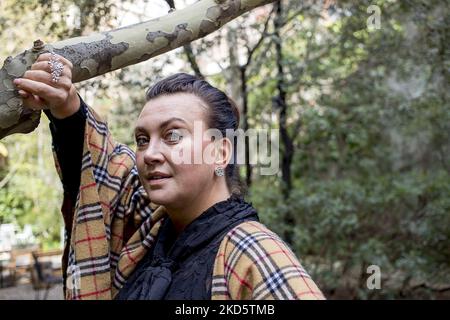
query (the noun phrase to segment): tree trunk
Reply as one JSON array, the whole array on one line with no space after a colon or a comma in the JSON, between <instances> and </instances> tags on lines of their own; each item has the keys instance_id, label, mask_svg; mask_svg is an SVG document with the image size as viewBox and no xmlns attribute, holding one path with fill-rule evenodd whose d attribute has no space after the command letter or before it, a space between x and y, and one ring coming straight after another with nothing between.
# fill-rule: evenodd
<instances>
[{"instance_id":1,"label":"tree trunk","mask_svg":"<svg viewBox=\"0 0 450 320\"><path fill-rule=\"evenodd\" d=\"M247 66L241 66L239 70L240 70L241 86L242 106L243 110L243 129L246 133L249 129L248 116L248 97L247 78L246 74ZM253 168L250 162L250 151L249 146L250 140L246 135L245 151L246 167L246 185L249 189L251 187L252 179L252 170Z\"/></svg>"},{"instance_id":2,"label":"tree trunk","mask_svg":"<svg viewBox=\"0 0 450 320\"><path fill-rule=\"evenodd\" d=\"M87 36L73 38L46 45L39 41L35 42L33 48L25 51L13 58L8 56L0 70L0 139L14 133L29 133L37 127L40 117L40 112L32 111L22 107L22 101L15 88L12 81L17 77L21 77L42 52L54 52L65 57L73 63L73 82L80 82L104 74L108 72L141 62L194 41L215 31L233 19L256 7L273 2L273 0L202 0L184 9L172 12L163 17L102 33L98 33Z\"/></svg>"},{"instance_id":3,"label":"tree trunk","mask_svg":"<svg viewBox=\"0 0 450 320\"><path fill-rule=\"evenodd\" d=\"M291 167L294 151L293 141L289 134L287 126L287 111L288 107L286 99L287 94L285 88L282 46L281 29L283 25L283 8L280 0L275 3L276 12L274 37L275 35L276 62L277 68L277 87L278 95L274 99L275 105L279 110L279 121L280 133L283 147L282 156L282 192L284 200L288 201L292 186ZM295 220L291 211L288 209L283 218L284 224L286 228L283 234L284 240L288 243L292 245L294 244L294 235L292 227L295 226Z\"/></svg>"},{"instance_id":4,"label":"tree trunk","mask_svg":"<svg viewBox=\"0 0 450 320\"><path fill-rule=\"evenodd\" d=\"M274 99L276 106L279 110L279 119L280 133L283 146L282 163L282 176L283 184L282 189L283 195L286 200L289 196L292 186L291 167L294 150L293 141L289 134L287 126L287 110L288 108L286 100L286 95L284 76L282 45L282 39L280 33L283 17L281 0L276 3L276 9L275 30L274 34L275 36L276 60L277 70L277 88L278 94Z\"/></svg>"}]
</instances>

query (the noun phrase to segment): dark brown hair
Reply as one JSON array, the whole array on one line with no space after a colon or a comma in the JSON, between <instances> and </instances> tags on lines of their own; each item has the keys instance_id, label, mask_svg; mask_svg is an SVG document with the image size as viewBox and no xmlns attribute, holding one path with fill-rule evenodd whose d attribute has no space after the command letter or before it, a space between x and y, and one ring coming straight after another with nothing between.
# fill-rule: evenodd
<instances>
[{"instance_id":1,"label":"dark brown hair","mask_svg":"<svg viewBox=\"0 0 450 320\"><path fill-rule=\"evenodd\" d=\"M226 130L231 129L235 130L238 129L240 117L238 108L232 99L230 98L222 91L213 86L206 81L195 76L184 73L177 73L161 80L147 90L146 95L147 102L148 101L162 95L167 95L179 93L189 93L193 94L205 102L209 109L207 117L207 124L209 128L217 129L221 132L223 137L226 137ZM231 193L235 195L242 195L245 189L239 177L239 170L236 161L236 138L232 143L233 148L232 155L232 159L225 169L225 174L227 185Z\"/></svg>"}]
</instances>

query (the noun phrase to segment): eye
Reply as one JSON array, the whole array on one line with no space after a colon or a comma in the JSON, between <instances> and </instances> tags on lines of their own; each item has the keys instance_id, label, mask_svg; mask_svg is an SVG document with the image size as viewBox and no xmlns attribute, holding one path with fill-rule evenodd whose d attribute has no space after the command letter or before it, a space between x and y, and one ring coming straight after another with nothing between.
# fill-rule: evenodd
<instances>
[{"instance_id":1,"label":"eye","mask_svg":"<svg viewBox=\"0 0 450 320\"><path fill-rule=\"evenodd\" d=\"M137 136L135 140L136 140L137 147L141 147L147 144L149 139L147 137L140 135L142 136Z\"/></svg>"},{"instance_id":2,"label":"eye","mask_svg":"<svg viewBox=\"0 0 450 320\"><path fill-rule=\"evenodd\" d=\"M172 143L176 143L182 140L182 136L180 132L176 130L171 130L167 133L166 138L167 140Z\"/></svg>"}]
</instances>

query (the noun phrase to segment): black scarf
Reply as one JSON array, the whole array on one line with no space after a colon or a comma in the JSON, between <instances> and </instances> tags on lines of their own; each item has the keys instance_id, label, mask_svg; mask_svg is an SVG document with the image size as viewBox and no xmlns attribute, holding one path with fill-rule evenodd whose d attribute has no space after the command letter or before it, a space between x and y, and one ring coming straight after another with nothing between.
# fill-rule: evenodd
<instances>
[{"instance_id":1,"label":"black scarf","mask_svg":"<svg viewBox=\"0 0 450 320\"><path fill-rule=\"evenodd\" d=\"M151 300L174 299L186 300L211 299L212 274L216 255L221 242L228 231L244 221L258 221L258 215L254 208L240 197L234 195L226 200L217 203L205 211L185 228L177 238L172 222L168 217L162 223L156 241L153 247L142 260L115 298L121 300Z\"/></svg>"}]
</instances>

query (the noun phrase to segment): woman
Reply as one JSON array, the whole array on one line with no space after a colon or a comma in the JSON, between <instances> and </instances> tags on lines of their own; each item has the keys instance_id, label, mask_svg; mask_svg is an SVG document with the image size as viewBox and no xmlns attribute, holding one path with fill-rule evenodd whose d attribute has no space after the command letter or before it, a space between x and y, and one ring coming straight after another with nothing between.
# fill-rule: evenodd
<instances>
[{"instance_id":1,"label":"woman","mask_svg":"<svg viewBox=\"0 0 450 320\"><path fill-rule=\"evenodd\" d=\"M236 149L224 132L228 129L237 129L239 122L238 112L233 102L222 92L205 81L186 74L177 74L160 81L147 92L147 101L137 121L135 135L137 148L135 154L125 146L113 141L104 122L79 98L71 81L72 64L62 57L47 53L41 55L24 77L15 81L26 106L35 109L44 109L50 120L56 161L65 190L63 209L68 239L64 260L67 282L66 297L72 299L323 299L323 295L310 278L287 245L276 235L259 222L256 210L238 194L237 169L232 159L236 158ZM191 161L199 154L209 153L209 161ZM212 127L224 135L217 139L210 133ZM193 134L199 127L201 132L200 139Z\"/></svg>"}]
</instances>

